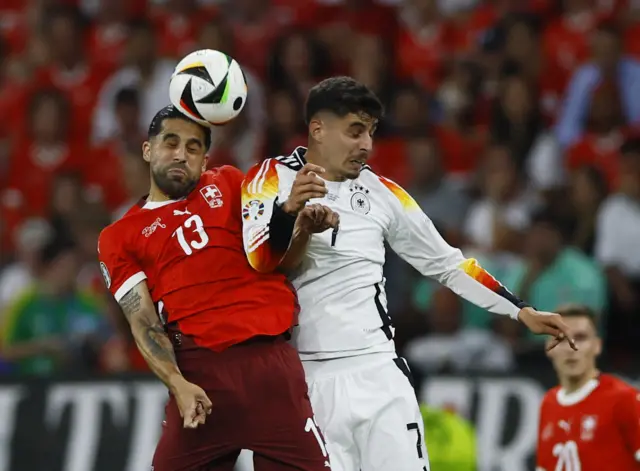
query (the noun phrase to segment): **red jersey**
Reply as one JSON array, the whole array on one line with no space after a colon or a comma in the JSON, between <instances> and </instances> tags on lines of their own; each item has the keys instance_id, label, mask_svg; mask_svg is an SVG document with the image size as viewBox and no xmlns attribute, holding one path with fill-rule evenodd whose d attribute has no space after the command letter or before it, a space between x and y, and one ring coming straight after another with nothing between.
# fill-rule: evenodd
<instances>
[{"instance_id":1,"label":"red jersey","mask_svg":"<svg viewBox=\"0 0 640 471\"><path fill-rule=\"evenodd\" d=\"M551 390L544 397L541 408L539 425L537 459L537 471L600 471L604 470L627 471L636 471L640 469L640 392L621 380L609 375L602 375L588 383L576 392L568 394L558 387Z\"/></svg>"},{"instance_id":2,"label":"red jersey","mask_svg":"<svg viewBox=\"0 0 640 471\"><path fill-rule=\"evenodd\" d=\"M145 280L164 323L177 323L181 332L193 337L199 345L218 351L258 335L278 335L284 333L295 323L298 309L297 298L284 275L277 273L262 274L252 269L247 260L243 247L240 186L244 175L233 167L225 166L203 173L198 185L185 199L163 202L148 202L133 208L121 219L104 229L99 238L98 250L101 267L108 288L118 301L139 282Z\"/></svg>"}]
</instances>

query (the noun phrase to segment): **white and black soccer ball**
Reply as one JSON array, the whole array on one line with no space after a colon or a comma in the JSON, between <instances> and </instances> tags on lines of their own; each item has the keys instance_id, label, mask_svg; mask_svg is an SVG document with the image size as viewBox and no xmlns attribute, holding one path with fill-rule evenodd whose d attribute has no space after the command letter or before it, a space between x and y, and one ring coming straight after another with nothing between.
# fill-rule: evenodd
<instances>
[{"instance_id":1,"label":"white and black soccer ball","mask_svg":"<svg viewBox=\"0 0 640 471\"><path fill-rule=\"evenodd\" d=\"M244 74L238 63L232 58L226 54L215 50L205 49L193 52L184 57L177 65L171 78L169 91L172 104L190 118L204 125L222 125L234 119L242 110L246 102L247 94L247 86Z\"/></svg>"}]
</instances>

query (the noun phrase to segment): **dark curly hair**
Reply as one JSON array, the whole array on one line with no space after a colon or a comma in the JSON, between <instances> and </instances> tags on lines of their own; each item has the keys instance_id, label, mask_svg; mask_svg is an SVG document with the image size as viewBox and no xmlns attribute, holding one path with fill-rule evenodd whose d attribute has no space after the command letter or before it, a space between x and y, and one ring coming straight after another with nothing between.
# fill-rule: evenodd
<instances>
[{"instance_id":1,"label":"dark curly hair","mask_svg":"<svg viewBox=\"0 0 640 471\"><path fill-rule=\"evenodd\" d=\"M313 116L322 111L328 111L338 116L343 117L351 113L363 113L377 120L383 117L384 113L383 105L375 94L366 86L349 77L341 76L326 79L314 86L309 92L305 106L305 123L308 125Z\"/></svg>"}]
</instances>

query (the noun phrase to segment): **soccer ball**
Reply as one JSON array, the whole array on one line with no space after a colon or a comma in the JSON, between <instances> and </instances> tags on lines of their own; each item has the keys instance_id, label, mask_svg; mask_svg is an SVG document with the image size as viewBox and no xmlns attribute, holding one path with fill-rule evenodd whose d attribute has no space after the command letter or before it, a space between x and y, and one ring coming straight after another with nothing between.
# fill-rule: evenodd
<instances>
[{"instance_id":1,"label":"soccer ball","mask_svg":"<svg viewBox=\"0 0 640 471\"><path fill-rule=\"evenodd\" d=\"M204 49L189 54L178 63L171 78L169 90L170 98L173 105L190 118L206 126L217 125L222 125L237 117L245 105L247 94L247 88L245 76L238 63L228 55L216 50Z\"/></svg>"}]
</instances>

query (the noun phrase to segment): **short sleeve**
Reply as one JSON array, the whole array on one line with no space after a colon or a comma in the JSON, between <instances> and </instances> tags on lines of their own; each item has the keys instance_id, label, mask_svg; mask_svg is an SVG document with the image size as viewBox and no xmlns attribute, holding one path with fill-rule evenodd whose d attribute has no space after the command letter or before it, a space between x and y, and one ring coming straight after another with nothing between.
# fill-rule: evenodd
<instances>
[{"instance_id":1,"label":"short sleeve","mask_svg":"<svg viewBox=\"0 0 640 471\"><path fill-rule=\"evenodd\" d=\"M137 261L123 246L121 238L117 237L118 230L114 226L110 226L101 233L98 244L98 255L100 263L100 267L106 286L118 302L128 292L139 283L147 278L147 277Z\"/></svg>"}]
</instances>

